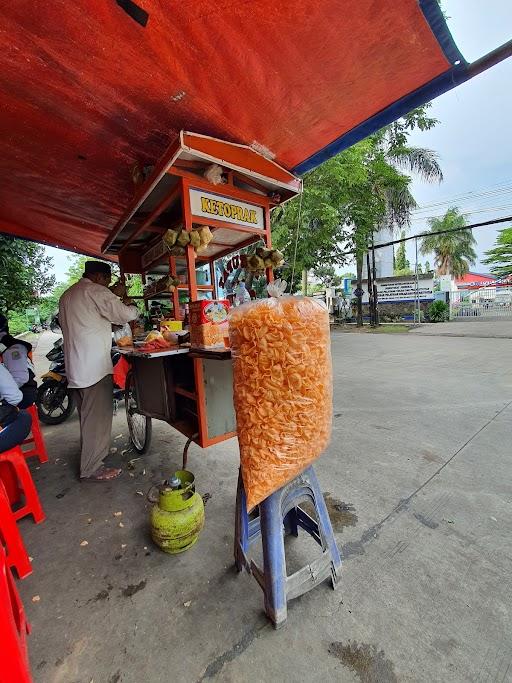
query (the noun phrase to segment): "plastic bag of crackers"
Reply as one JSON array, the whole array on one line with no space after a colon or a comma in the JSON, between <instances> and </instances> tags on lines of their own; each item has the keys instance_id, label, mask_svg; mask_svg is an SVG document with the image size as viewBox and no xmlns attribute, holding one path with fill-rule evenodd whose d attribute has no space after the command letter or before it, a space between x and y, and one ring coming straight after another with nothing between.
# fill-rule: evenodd
<instances>
[{"instance_id":1,"label":"plastic bag of crackers","mask_svg":"<svg viewBox=\"0 0 512 683\"><path fill-rule=\"evenodd\" d=\"M332 374L329 319L325 305L309 297L281 296L287 285L279 281L269 287L270 298L246 304L231 310L229 318L229 333L233 359L234 402L236 414L242 473L248 509L252 509L272 493L293 479L323 452L330 440L332 417Z\"/></svg>"}]
</instances>

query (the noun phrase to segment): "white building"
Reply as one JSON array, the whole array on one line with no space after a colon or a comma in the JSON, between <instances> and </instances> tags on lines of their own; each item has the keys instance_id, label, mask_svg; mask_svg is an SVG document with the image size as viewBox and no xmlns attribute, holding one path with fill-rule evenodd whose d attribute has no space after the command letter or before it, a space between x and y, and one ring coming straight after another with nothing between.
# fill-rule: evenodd
<instances>
[{"instance_id":1,"label":"white building","mask_svg":"<svg viewBox=\"0 0 512 683\"><path fill-rule=\"evenodd\" d=\"M391 277L394 275L394 257L393 244L376 250L375 251L376 279ZM383 227L376 232L374 236L374 243L376 245L389 242L393 240L393 232L387 227ZM363 280L367 280L367 276L366 257L363 263ZM372 267L372 254L370 251L370 267Z\"/></svg>"}]
</instances>

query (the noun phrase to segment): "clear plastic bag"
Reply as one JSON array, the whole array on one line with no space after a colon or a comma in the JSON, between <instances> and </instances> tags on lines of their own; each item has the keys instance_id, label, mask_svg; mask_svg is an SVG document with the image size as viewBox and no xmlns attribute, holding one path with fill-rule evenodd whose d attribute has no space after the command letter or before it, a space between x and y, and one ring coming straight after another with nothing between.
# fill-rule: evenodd
<instances>
[{"instance_id":1,"label":"clear plastic bag","mask_svg":"<svg viewBox=\"0 0 512 683\"><path fill-rule=\"evenodd\" d=\"M132 331L128 322L122 326L113 326L113 334L114 344L118 346L131 346L133 343Z\"/></svg>"},{"instance_id":2,"label":"clear plastic bag","mask_svg":"<svg viewBox=\"0 0 512 683\"><path fill-rule=\"evenodd\" d=\"M229 319L230 340L233 358L234 386L234 402L236 414L242 473L248 508L252 509L269 495L290 481L323 452L330 440L332 417L332 374L329 319L326 307L321 303L306 297L282 296L245 304L232 310ZM277 283L273 291L277 296L280 292Z\"/></svg>"}]
</instances>

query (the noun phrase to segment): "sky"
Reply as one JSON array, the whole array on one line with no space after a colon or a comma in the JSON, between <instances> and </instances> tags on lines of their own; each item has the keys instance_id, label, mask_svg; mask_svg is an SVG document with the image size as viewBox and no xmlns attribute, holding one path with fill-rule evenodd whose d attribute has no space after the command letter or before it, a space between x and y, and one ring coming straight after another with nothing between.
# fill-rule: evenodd
<instances>
[{"instance_id":1,"label":"sky","mask_svg":"<svg viewBox=\"0 0 512 683\"><path fill-rule=\"evenodd\" d=\"M409 235L427 230L427 217L442 215L449 206L456 206L466 215L468 224L512 215L512 57L435 100L429 113L440 121L431 131L412 133L410 140L411 144L432 149L438 153L444 177L442 184L428 184L414 179L411 190L420 208L413 214ZM443 0L442 5L448 19L449 28L459 48L467 61L473 61L512 38L512 0ZM479 261L472 269L477 272L487 272L487 268L479 262L485 251L493 246L497 232L496 227L474 229ZM54 268L58 280L63 280L68 264L68 252L48 247L47 251L54 259ZM414 240L408 243L408 257L412 265L414 261Z\"/></svg>"},{"instance_id":2,"label":"sky","mask_svg":"<svg viewBox=\"0 0 512 683\"><path fill-rule=\"evenodd\" d=\"M466 215L468 224L512 215L512 57L433 101L430 112L440 123L430 131L412 133L411 144L432 149L438 153L444 177L442 184L427 184L418 180L413 180L412 193L421 208L413 214L409 234L413 235L428 229L427 216L441 216L451 206L457 206ZM512 38L512 0L443 0L442 7L449 17L448 24L457 45L467 61L473 61ZM498 228L491 227L474 229L479 260L471 270L488 272L488 267L480 263L484 252L494 245ZM412 265L414 261L414 240L408 243L408 257Z\"/></svg>"}]
</instances>

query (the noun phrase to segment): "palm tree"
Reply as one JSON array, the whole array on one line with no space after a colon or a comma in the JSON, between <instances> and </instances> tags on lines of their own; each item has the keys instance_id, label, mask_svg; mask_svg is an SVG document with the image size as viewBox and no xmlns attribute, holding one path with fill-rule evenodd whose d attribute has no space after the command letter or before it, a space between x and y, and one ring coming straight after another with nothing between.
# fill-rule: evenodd
<instances>
[{"instance_id":1,"label":"palm tree","mask_svg":"<svg viewBox=\"0 0 512 683\"><path fill-rule=\"evenodd\" d=\"M385 159L396 169L415 175L425 182L442 182L443 174L439 164L437 153L429 149L403 145L396 147L389 146L385 151ZM417 204L409 189L408 184L402 187L392 185L387 192L387 207L386 224L393 232L397 229L401 230L410 223L411 212L417 208Z\"/></svg>"},{"instance_id":2,"label":"palm tree","mask_svg":"<svg viewBox=\"0 0 512 683\"><path fill-rule=\"evenodd\" d=\"M448 209L443 217L435 217L428 220L431 233L422 239L421 250L422 255L435 254L436 275L451 275L455 277L461 277L469 271L469 266L476 261L477 255L474 249L476 242L471 230L455 230L459 228L463 228L466 224L465 216L460 213L456 206ZM442 234L435 234L445 230L453 230L455 231Z\"/></svg>"}]
</instances>

